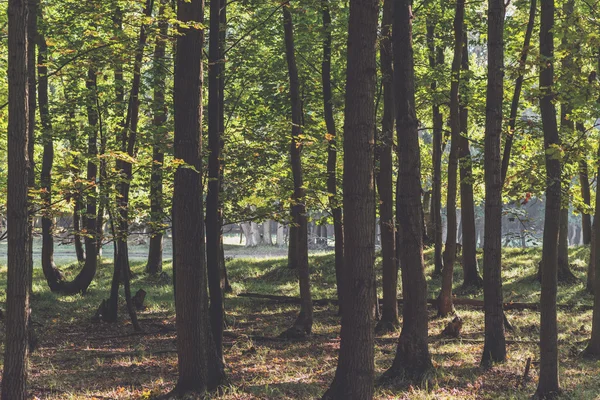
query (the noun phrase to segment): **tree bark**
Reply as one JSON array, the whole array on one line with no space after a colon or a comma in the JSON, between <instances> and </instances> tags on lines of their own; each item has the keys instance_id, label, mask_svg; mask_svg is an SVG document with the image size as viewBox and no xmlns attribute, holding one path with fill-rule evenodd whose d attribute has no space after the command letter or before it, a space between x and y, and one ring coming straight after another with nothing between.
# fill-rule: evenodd
<instances>
[{"instance_id":1,"label":"tree bark","mask_svg":"<svg viewBox=\"0 0 600 400\"><path fill-rule=\"evenodd\" d=\"M297 268L302 302L300 312L292 327L287 331L289 334L308 335L312 332L313 315L308 261L308 241L306 208L305 204L306 196L303 184L303 175L301 159L302 144L300 137L302 126L302 109L300 96L298 70L296 64L292 15L287 4L283 9L283 17L285 37L286 57L290 82L290 94L292 121L292 138L290 146L290 156L294 187L294 191L292 196L294 221L297 231L295 252L291 253Z\"/></svg>"},{"instance_id":2,"label":"tree bark","mask_svg":"<svg viewBox=\"0 0 600 400\"><path fill-rule=\"evenodd\" d=\"M546 201L543 240L541 286L540 360L540 368L538 386L535 394L541 398L549 397L560 391L559 382L557 334L557 314L556 310L557 282L557 270L559 223L558 215L561 207L561 166L558 147L560 144L556 119L556 111L554 103L554 70L553 66L554 50L553 36L555 7L554 0L544 0L541 5L540 40L540 55L544 63L540 72L539 85L542 90L540 101L540 106L544 135L544 145L546 153Z\"/></svg>"},{"instance_id":3,"label":"tree bark","mask_svg":"<svg viewBox=\"0 0 600 400\"><path fill-rule=\"evenodd\" d=\"M519 73L516 80L511 105L509 120L509 127L508 134L506 138L501 167L501 178L504 186L509 165L511 152L519 106L520 97L522 89L527 59L530 48L531 39L535 22L536 6L536 0L531 0L530 6L529 17L525 35L523 47L519 59Z\"/></svg>"},{"instance_id":4,"label":"tree bark","mask_svg":"<svg viewBox=\"0 0 600 400\"><path fill-rule=\"evenodd\" d=\"M461 93L460 112L460 125L461 133L459 140L460 182L461 204L462 248L463 288L472 287L480 287L484 284L479 274L476 249L475 212L473 189L472 162L468 138L468 106L470 102L468 95L469 89L467 88L468 80L469 61L467 33L465 28L463 42L462 55L463 87L465 90Z\"/></svg>"},{"instance_id":5,"label":"tree bark","mask_svg":"<svg viewBox=\"0 0 600 400\"><path fill-rule=\"evenodd\" d=\"M333 219L334 231L334 251L337 294L340 301L339 312L341 314L343 288L344 252L344 239L343 216L342 210L337 189L337 130L335 124L333 109L332 89L331 78L331 50L332 45L331 18L329 7L329 0L321 0L324 33L322 71L322 77L324 108L324 117L328 131L327 186L330 207Z\"/></svg>"},{"instance_id":6,"label":"tree bark","mask_svg":"<svg viewBox=\"0 0 600 400\"><path fill-rule=\"evenodd\" d=\"M402 270L402 286L404 301L402 330L400 335L394 360L391 368L384 373L385 378L402 377L414 382L420 382L433 368L428 346L427 284L424 272L422 218L420 158L417 120L415 106L415 81L412 36L412 16L410 0L396 0L394 7L393 40L394 53L403 56L394 58L394 80L399 168L398 184L397 206L398 234L400 238L400 263Z\"/></svg>"},{"instance_id":7,"label":"tree bark","mask_svg":"<svg viewBox=\"0 0 600 400\"><path fill-rule=\"evenodd\" d=\"M273 244L271 230L271 220L265 220L262 225L263 239L263 243L266 245L272 246Z\"/></svg>"},{"instance_id":8,"label":"tree bark","mask_svg":"<svg viewBox=\"0 0 600 400\"><path fill-rule=\"evenodd\" d=\"M579 178L582 198L585 205L589 207L591 204L591 199L590 186L588 174L588 166L587 159L585 157L579 160ZM592 229L591 216L588 211L581 211L582 217L582 223L583 245L590 245L592 241ZM577 130L582 133L586 131L582 123L576 123ZM584 149L588 147L584 145Z\"/></svg>"},{"instance_id":9,"label":"tree bark","mask_svg":"<svg viewBox=\"0 0 600 400\"><path fill-rule=\"evenodd\" d=\"M505 8L504 0L488 0L488 79L487 84L484 165L485 187L486 194L485 203L484 238L484 269L483 273L484 293L485 335L483 353L481 363L483 367L489 367L495 362L503 362L506 358L506 344L505 340L501 268L502 264L502 183L500 149L501 145L504 62L504 43L503 39Z\"/></svg>"},{"instance_id":10,"label":"tree bark","mask_svg":"<svg viewBox=\"0 0 600 400\"><path fill-rule=\"evenodd\" d=\"M54 264L54 242L53 238L54 224L54 220L51 207L52 199L52 171L54 155L53 137L52 126L49 111L48 91L47 44L44 36L40 34L39 38L38 61L38 95L40 119L42 128L42 138L43 146L42 167L40 177L42 208L42 269L50 289L54 292L59 290L60 282L64 280L64 276L58 267Z\"/></svg>"},{"instance_id":11,"label":"tree bark","mask_svg":"<svg viewBox=\"0 0 600 400\"><path fill-rule=\"evenodd\" d=\"M36 125L36 91L37 87L36 74L36 50L37 28L37 18L38 0L27 0L28 14L32 17L28 17L28 33L27 50L28 92L28 116L29 120L27 128L28 140L27 144L28 150L28 166L29 170L28 177L28 184L29 190L35 190L35 159L34 155L35 141L34 141ZM33 239L34 215L30 210L28 224L28 246L29 250L26 254L30 270L30 276L33 276ZM29 291L33 292L32 283L32 279L29 280Z\"/></svg>"},{"instance_id":12,"label":"tree bark","mask_svg":"<svg viewBox=\"0 0 600 400\"><path fill-rule=\"evenodd\" d=\"M180 395L190 392L202 394L218 385L224 376L223 367L216 355L208 313L207 270L205 255L202 174L202 88L203 84L202 49L204 38L204 30L180 25L177 47L174 83L175 131L174 156L193 168L179 166L175 173L173 204L176 275L176 314L178 365L179 377L173 393ZM178 0L177 19L185 23L203 23L204 0Z\"/></svg>"},{"instance_id":13,"label":"tree bark","mask_svg":"<svg viewBox=\"0 0 600 400\"><path fill-rule=\"evenodd\" d=\"M379 170L377 176L377 184L380 202L379 202L382 257L382 273L383 301L381 318L376 327L376 331L380 332L395 331L399 326L397 296L398 274L395 245L395 224L393 212L393 193L392 154L395 114L393 86L393 64L391 26L393 22L393 0L384 0L381 28L380 53L381 72L383 83L383 110L381 138L377 142L377 148L379 155Z\"/></svg>"},{"instance_id":14,"label":"tree bark","mask_svg":"<svg viewBox=\"0 0 600 400\"><path fill-rule=\"evenodd\" d=\"M208 188L206 208L206 250L208 279L210 303L209 309L213 340L218 357L223 361L223 337L224 315L223 295L221 287L220 243L221 237L221 216L222 210L220 206L221 161L221 143L222 127L220 117L220 104L223 100L220 88L220 76L223 64L223 57L220 36L220 18L221 0L210 0L210 18L208 92L209 96L208 111L208 145L209 149L208 170Z\"/></svg>"},{"instance_id":15,"label":"tree bark","mask_svg":"<svg viewBox=\"0 0 600 400\"><path fill-rule=\"evenodd\" d=\"M443 232L441 210L441 170L443 118L439 106L436 101L433 101L432 108L433 132L433 148L432 152L433 174L432 185L431 216L433 228L434 254L434 275L441 275L443 267L443 239L442 241ZM444 64L444 58L443 47L436 48L435 43L435 23L431 21L427 21L427 42L429 58L429 66L433 70L440 64ZM434 95L437 88L437 82L433 79L430 87Z\"/></svg>"},{"instance_id":16,"label":"tree bark","mask_svg":"<svg viewBox=\"0 0 600 400\"><path fill-rule=\"evenodd\" d=\"M165 83L167 70L165 52L169 24L165 16L166 0L161 0L158 16L159 22L159 30L156 40L154 55L153 76L154 97L153 106L153 158L150 182L150 200L151 204L150 217L150 223L151 233L146 271L151 274L157 274L162 271L163 253L163 237L164 231L162 225L165 218L163 200L163 185L164 149L167 139L165 124L167 120L167 108L165 102L165 95L166 87Z\"/></svg>"},{"instance_id":17,"label":"tree bark","mask_svg":"<svg viewBox=\"0 0 600 400\"><path fill-rule=\"evenodd\" d=\"M374 104L376 77L376 47L379 4L378 0L351 0L350 7L345 104L344 139L344 175L343 200L345 215L344 235L345 239L344 258L345 259L340 351L335 377L330 387L324 395L323 399L371 399L373 395L374 359L373 326L373 271L375 222L374 170L374 142L375 120Z\"/></svg>"},{"instance_id":18,"label":"tree bark","mask_svg":"<svg viewBox=\"0 0 600 400\"><path fill-rule=\"evenodd\" d=\"M457 233L456 203L457 191L457 179L458 157L461 131L460 120L459 89L460 71L462 62L464 19L464 0L458 0L456 4L456 12L454 22L454 54L451 73L452 75L450 93L450 109L451 143L448 168L447 203L447 234L444 255L444 268L442 272L442 284L438 311L438 315L443 317L453 312L452 294L454 263L456 255Z\"/></svg>"},{"instance_id":19,"label":"tree bark","mask_svg":"<svg viewBox=\"0 0 600 400\"><path fill-rule=\"evenodd\" d=\"M31 272L29 263L30 251L28 244L28 172L28 127L29 105L28 94L27 25L28 17L27 2L23 0L10 0L8 5L8 149L7 216L7 260L6 325L1 400L25 400L27 396L27 371L29 320L29 303Z\"/></svg>"}]
</instances>

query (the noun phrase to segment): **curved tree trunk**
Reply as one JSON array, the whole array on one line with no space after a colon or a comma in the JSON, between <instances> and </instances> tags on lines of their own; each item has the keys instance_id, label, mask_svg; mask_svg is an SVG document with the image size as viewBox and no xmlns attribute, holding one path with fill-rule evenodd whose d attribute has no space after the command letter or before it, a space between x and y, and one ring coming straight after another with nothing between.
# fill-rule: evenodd
<instances>
[{"instance_id":1,"label":"curved tree trunk","mask_svg":"<svg viewBox=\"0 0 600 400\"><path fill-rule=\"evenodd\" d=\"M450 109L451 143L448 166L447 205L447 234L444 255L444 268L442 272L442 285L438 305L438 315L442 317L454 311L452 299L453 273L456 254L457 234L456 202L457 192L457 174L461 127L460 122L459 89L460 71L462 62L464 19L464 0L458 0L456 4L456 12L454 22L454 55L452 65L452 76L450 94Z\"/></svg>"},{"instance_id":2,"label":"curved tree trunk","mask_svg":"<svg viewBox=\"0 0 600 400\"><path fill-rule=\"evenodd\" d=\"M504 46L503 39L504 27L505 5L503 0L488 0L488 78L487 85L484 165L486 198L485 198L484 243L484 268L483 272L484 294L485 332L483 353L481 362L482 366L489 367L495 362L503 362L506 358L506 344L505 339L501 269L502 263L502 194L501 151L503 83L504 55Z\"/></svg>"},{"instance_id":3,"label":"curved tree trunk","mask_svg":"<svg viewBox=\"0 0 600 400\"><path fill-rule=\"evenodd\" d=\"M373 265L375 245L375 195L373 186L374 178L374 142L375 120L374 104L376 77L376 47L379 6L379 0L351 0L350 6L345 105L344 136L344 171L343 200L345 217L344 234L345 240L344 257L346 262L344 267L343 305L340 349L335 378L322 399L371 399L373 395L374 359L373 326Z\"/></svg>"},{"instance_id":4,"label":"curved tree trunk","mask_svg":"<svg viewBox=\"0 0 600 400\"><path fill-rule=\"evenodd\" d=\"M468 138L468 108L469 100L467 96L468 90L465 90L461 95L460 112L459 110L461 134L459 140L460 182L461 204L462 248L463 288L472 287L480 287L484 284L479 274L476 249L475 214L475 210L473 190L472 161ZM462 55L463 87L466 87L469 67L469 62L467 33L465 28L463 42Z\"/></svg>"},{"instance_id":5,"label":"curved tree trunk","mask_svg":"<svg viewBox=\"0 0 600 400\"><path fill-rule=\"evenodd\" d=\"M415 87L411 4L410 0L395 1L393 32L393 45L395 54L403 55L394 59L394 72L395 104L397 119L398 154L399 166L398 189L397 204L397 218L399 226L400 250L404 302L403 309L403 322L395 357L391 367L383 376L389 378L399 377L420 383L433 367L428 347L427 283L424 273L423 240L421 220L422 216L420 158L418 132L418 125L415 108Z\"/></svg>"},{"instance_id":6,"label":"curved tree trunk","mask_svg":"<svg viewBox=\"0 0 600 400\"><path fill-rule=\"evenodd\" d=\"M393 65L391 27L393 20L393 0L384 1L380 46L380 58L383 83L384 110L382 120L382 132L377 144L377 148L379 155L379 170L377 176L377 185L379 193L379 198L382 256L382 270L383 301L381 318L376 327L376 331L380 332L393 331L399 327L397 296L398 274L395 245L395 224L393 212L393 200L392 153L395 113L393 89Z\"/></svg>"},{"instance_id":7,"label":"curved tree trunk","mask_svg":"<svg viewBox=\"0 0 600 400\"><path fill-rule=\"evenodd\" d=\"M41 196L43 213L42 214L42 270L50 288L54 292L59 290L60 282L64 280L64 276L58 267L54 264L54 242L53 238L54 224L54 220L51 209L52 197L52 171L54 155L53 136L51 121L49 112L48 91L47 45L44 37L40 34L39 38L38 61L38 96L40 117L42 128L43 154L42 159L42 168L40 178Z\"/></svg>"},{"instance_id":8,"label":"curved tree trunk","mask_svg":"<svg viewBox=\"0 0 600 400\"><path fill-rule=\"evenodd\" d=\"M301 336L311 334L313 319L312 300L310 290L310 281L308 261L308 240L305 190L303 186L303 175L301 159L301 152L302 146L300 137L302 124L302 109L300 95L298 73L295 56L294 38L292 16L287 4L283 9L283 17L285 36L286 55L290 84L290 92L292 123L292 138L290 146L290 155L292 172L294 184L293 207L294 222L296 226L296 245L295 254L290 251L291 256L295 259L295 264L297 268L300 288L300 295L302 300L300 312L292 327L282 335Z\"/></svg>"}]
</instances>

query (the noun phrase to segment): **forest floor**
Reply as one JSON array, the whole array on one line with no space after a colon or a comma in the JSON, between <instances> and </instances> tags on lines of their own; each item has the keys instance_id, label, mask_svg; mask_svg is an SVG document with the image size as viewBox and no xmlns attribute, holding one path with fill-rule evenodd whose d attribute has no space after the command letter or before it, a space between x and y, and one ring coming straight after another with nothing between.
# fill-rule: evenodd
<instances>
[{"instance_id":1,"label":"forest floor","mask_svg":"<svg viewBox=\"0 0 600 400\"><path fill-rule=\"evenodd\" d=\"M133 262L132 291L142 288L147 291L147 309L138 314L144 333L134 334L122 300L118 324L94 323L91 319L102 299L108 297L112 266L109 260L103 260L96 278L85 295L60 296L50 292L39 268L34 270L33 322L39 341L30 361L30 393L34 399L149 399L172 389L177 378L173 293L170 283L144 275L142 262ZM329 385L335 371L339 346L339 319L336 305L315 306L313 335L304 341L278 340L277 335L293 324L298 305L236 296L245 292L298 296L298 288L295 272L288 270L285 257L260 258L233 258L228 261L228 271L233 290L226 298L227 325L224 348L230 386L214 399L318 399ZM425 387L403 386L401 382L376 389L376 399L527 399L535 392L537 377L539 312L528 310L506 312L516 331L507 333L508 361L487 371L480 370L479 365L483 344L483 314L480 308L457 307L457 312L465 322L461 339L445 339L439 335L450 318L438 319L434 308L430 307L430 348L436 372ZM592 311L577 311L559 308L560 373L564 399L595 399L600 392L600 362L581 359L580 353L590 335ZM503 274L505 302L539 302L540 287L535 277L541 249L527 249L505 249ZM587 248L572 248L570 253L572 268L581 282L559 288L558 300L560 304L592 305L592 296L584 291ZM313 286L313 299L335 298L335 279L332 252L311 255L311 282ZM399 332L376 337L375 367L378 376L391 365ZM457 297L482 299L482 291L460 292L461 270L457 265L454 277ZM436 297L439 290L440 278L430 278L432 270L430 266L427 270L430 298ZM528 357L533 359L529 382L520 383ZM61 265L72 276L78 271L75 264ZM0 268L0 287L5 287L6 267ZM163 267L170 274L171 265L168 260ZM3 344L4 328L1 322L0 339ZM0 303L4 302L6 294L0 293ZM425 256L431 260L430 249Z\"/></svg>"}]
</instances>

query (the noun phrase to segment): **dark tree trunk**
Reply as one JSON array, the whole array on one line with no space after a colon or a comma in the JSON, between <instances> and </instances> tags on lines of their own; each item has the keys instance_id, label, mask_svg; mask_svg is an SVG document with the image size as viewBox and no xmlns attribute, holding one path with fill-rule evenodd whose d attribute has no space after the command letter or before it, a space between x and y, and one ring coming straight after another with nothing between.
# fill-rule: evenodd
<instances>
[{"instance_id":1,"label":"dark tree trunk","mask_svg":"<svg viewBox=\"0 0 600 400\"><path fill-rule=\"evenodd\" d=\"M54 263L54 244L53 235L54 225L53 214L51 209L52 197L52 183L51 179L54 155L53 136L51 121L49 112L48 91L47 45L44 36L39 36L38 63L38 92L39 110L42 129L43 154L42 159L42 166L40 180L42 207L42 269L45 277L52 292L58 291L60 287L60 282L64 280L64 276L60 270Z\"/></svg>"},{"instance_id":2,"label":"dark tree trunk","mask_svg":"<svg viewBox=\"0 0 600 400\"><path fill-rule=\"evenodd\" d=\"M586 285L586 291L594 295L595 291L596 260L596 229L597 221L596 223L596 216L592 225L592 234L590 248L590 256L588 264L587 276ZM594 215L600 215L599 213Z\"/></svg>"},{"instance_id":3,"label":"dark tree trunk","mask_svg":"<svg viewBox=\"0 0 600 400\"><path fill-rule=\"evenodd\" d=\"M557 311L556 307L557 283L559 219L555 217L559 214L561 206L561 164L559 158L555 154L555 148L560 145L557 125L553 91L554 83L554 71L553 67L554 49L553 37L554 25L554 0L544 0L541 5L540 42L540 55L546 62L545 68L541 69L540 74L539 85L542 90L540 100L540 106L544 135L544 146L546 150L546 159L547 183L542 257L541 289L540 360L539 380L536 394L541 398L546 398L555 394L560 390L559 383L557 333Z\"/></svg>"},{"instance_id":4,"label":"dark tree trunk","mask_svg":"<svg viewBox=\"0 0 600 400\"><path fill-rule=\"evenodd\" d=\"M343 306L339 358L334 379L330 387L324 395L323 399L371 399L373 395L374 359L373 326L373 271L375 226L374 165L374 142L375 120L374 103L376 80L376 45L379 8L377 0L351 0L350 7L345 106L344 137L344 173L343 200L345 216L344 232L345 242L344 254L345 264Z\"/></svg>"},{"instance_id":5,"label":"dark tree trunk","mask_svg":"<svg viewBox=\"0 0 600 400\"><path fill-rule=\"evenodd\" d=\"M589 207L591 204L591 199L590 186L588 172L588 164L584 154L579 162L579 178L582 198L585 205ZM592 229L591 216L587 210L581 210L582 218L582 223L583 245L590 245L592 241ZM577 123L577 130L583 134L585 132L585 128L583 124ZM584 143L584 148L588 148L587 147Z\"/></svg>"},{"instance_id":6,"label":"dark tree trunk","mask_svg":"<svg viewBox=\"0 0 600 400\"><path fill-rule=\"evenodd\" d=\"M29 170L28 177L28 186L30 190L35 190L35 160L34 153L35 143L34 139L36 124L36 89L37 85L36 78L36 50L37 28L37 18L38 0L27 0L28 12L28 29L27 53L28 89L28 137L27 148L28 146L28 166ZM28 251L26 254L30 270L30 276L33 276L33 237L34 215L30 210L28 224ZM29 280L30 292L32 292L32 279Z\"/></svg>"},{"instance_id":7,"label":"dark tree trunk","mask_svg":"<svg viewBox=\"0 0 600 400\"><path fill-rule=\"evenodd\" d=\"M465 90L461 93L460 114L460 125L461 133L459 140L460 180L461 206L462 246L463 288L472 287L480 287L484 284L479 274L476 249L475 210L473 188L472 161L468 138L468 107L470 100L468 97L467 79L469 67L469 62L467 34L465 29L463 41L462 56L463 84L462 86Z\"/></svg>"},{"instance_id":8,"label":"dark tree trunk","mask_svg":"<svg viewBox=\"0 0 600 400\"><path fill-rule=\"evenodd\" d=\"M328 140L327 177L327 188L333 220L335 243L334 241L335 262L336 284L339 303L339 312L341 315L343 302L341 297L343 292L343 282L344 254L343 215L339 197L337 191L337 151L338 151L336 139L337 131L334 120L333 105L331 82L331 48L332 44L331 21L331 17L329 9L329 0L322 0L323 25L324 29L322 72L323 97L324 101L324 117L329 135Z\"/></svg>"},{"instance_id":9,"label":"dark tree trunk","mask_svg":"<svg viewBox=\"0 0 600 400\"><path fill-rule=\"evenodd\" d=\"M442 272L442 285L438 305L438 315L443 317L454 311L452 300L452 294L454 263L456 255L457 233L456 203L457 191L457 179L458 157L461 131L460 120L459 89L460 71L462 62L464 19L464 0L458 0L456 4L456 12L454 22L454 54L451 71L452 75L450 94L450 109L451 143L448 166L447 205L447 234L444 255L444 268Z\"/></svg>"},{"instance_id":10,"label":"dark tree trunk","mask_svg":"<svg viewBox=\"0 0 600 400\"><path fill-rule=\"evenodd\" d=\"M291 221L289 225L288 236L288 269L297 269L297 259L298 237L298 228L296 225L296 213L297 213L296 209L292 204L290 211Z\"/></svg>"},{"instance_id":11,"label":"dark tree trunk","mask_svg":"<svg viewBox=\"0 0 600 400\"><path fill-rule=\"evenodd\" d=\"M153 125L154 129L153 140L153 155L152 170L150 182L150 199L151 203L150 218L151 234L146 272L156 275L162 271L163 253L163 224L165 217L163 199L163 179L164 149L167 139L167 134L165 124L167 120L167 110L165 102L165 82L167 69L165 51L168 32L168 22L165 16L166 0L161 0L159 11L159 34L156 39L154 55L154 80Z\"/></svg>"},{"instance_id":12,"label":"dark tree trunk","mask_svg":"<svg viewBox=\"0 0 600 400\"><path fill-rule=\"evenodd\" d=\"M394 360L390 369L383 374L385 378L402 377L414 382L420 382L433 367L428 347L427 283L424 273L423 241L421 220L422 216L420 159L417 117L415 107L415 89L414 60L412 40L412 17L410 0L397 0L394 7L393 46L395 54L403 56L394 58L394 86L395 90L399 168L398 185L397 208L397 218L399 226L400 250L404 302L403 309L403 324Z\"/></svg>"},{"instance_id":13,"label":"dark tree trunk","mask_svg":"<svg viewBox=\"0 0 600 400\"><path fill-rule=\"evenodd\" d=\"M380 225L381 229L383 300L381 318L375 330L379 332L393 331L399 327L397 296L398 275L395 245L395 224L393 212L393 202L392 151L395 114L393 87L393 64L391 26L393 22L393 0L385 0L383 7L383 14L380 45L380 57L383 86L383 97L384 105L382 121L382 130L381 137L376 141L379 158L379 169L377 177L377 185L379 193Z\"/></svg>"},{"instance_id":14,"label":"dark tree trunk","mask_svg":"<svg viewBox=\"0 0 600 400\"><path fill-rule=\"evenodd\" d=\"M509 164L517 117L519 106L520 97L522 89L527 59L530 48L531 39L535 22L536 4L536 0L531 0L530 6L529 17L522 50L519 61L519 73L516 80L511 105L509 120L509 127L508 134L506 138L501 167L501 177L503 186L505 182Z\"/></svg>"},{"instance_id":15,"label":"dark tree trunk","mask_svg":"<svg viewBox=\"0 0 600 400\"><path fill-rule=\"evenodd\" d=\"M117 250L114 256L114 268L110 296L103 319L107 322L116 322L118 311L119 282L123 281L124 291L127 308L135 331L141 330L137 320L137 315L131 299L130 286L130 268L128 255L129 201L130 184L132 177L132 164L125 160L117 160L117 169L120 173L121 179L118 185L119 195L117 199L118 219L117 228ZM118 141L120 141L121 151L134 158L139 118L140 101L139 97L141 81L141 69L143 58L143 53L147 38L146 26L144 23L140 29L133 69L133 78L125 123ZM145 4L144 15L148 17L152 15L153 0L147 0Z\"/></svg>"},{"instance_id":16,"label":"dark tree trunk","mask_svg":"<svg viewBox=\"0 0 600 400\"><path fill-rule=\"evenodd\" d=\"M175 174L173 202L173 227L175 250L174 257L176 268L176 313L179 317L176 322L179 378L174 393L180 395L190 392L200 394L209 389L216 388L224 377L224 370L214 346L208 313L207 272L205 257L204 224L203 214L202 161L201 157L202 143L202 88L203 84L202 49L204 30L182 26L177 41L174 99L175 105L175 133L174 156L195 168L178 167ZM194 22L203 23L204 2L200 0L178 0L177 19L183 22Z\"/></svg>"},{"instance_id":17,"label":"dark tree trunk","mask_svg":"<svg viewBox=\"0 0 600 400\"><path fill-rule=\"evenodd\" d=\"M292 172L294 184L293 207L294 222L296 226L296 249L294 256L298 274L302 302L300 312L292 327L286 333L293 335L299 335L310 334L312 330L313 316L308 260L308 238L306 208L305 204L306 198L305 190L303 186L303 174L301 162L301 154L302 146L300 136L302 128L302 107L301 103L298 73L295 56L294 38L292 16L288 5L283 7L283 16L285 36L286 55L290 84L290 92L292 123L292 138L290 146L290 155Z\"/></svg>"},{"instance_id":18,"label":"dark tree trunk","mask_svg":"<svg viewBox=\"0 0 600 400\"><path fill-rule=\"evenodd\" d=\"M27 24L28 13L26 0L10 0L8 5L8 152L7 215L7 238L8 242L7 257L7 278L4 357L1 400L23 400L27 399L27 369L29 322L29 303L31 272L29 263L28 228L28 112L29 108L28 99Z\"/></svg>"},{"instance_id":19,"label":"dark tree trunk","mask_svg":"<svg viewBox=\"0 0 600 400\"><path fill-rule=\"evenodd\" d=\"M590 266L588 272L588 292L590 288L590 276L593 281L591 284L596 286L593 291L594 295L594 306L592 320L592 331L590 340L586 348L583 353L586 357L594 358L596 359L600 358L600 273L597 272L600 270L600 252L595 250L595 241L597 237L600 237L600 225L595 217L594 219L590 260ZM600 217L600 196L596 196L595 209L595 215ZM600 176L600 164L597 171L598 176ZM600 147L597 154L600 158Z\"/></svg>"},{"instance_id":20,"label":"dark tree trunk","mask_svg":"<svg viewBox=\"0 0 600 400\"><path fill-rule=\"evenodd\" d=\"M432 155L433 169L431 211L431 215L432 225L434 229L433 233L434 249L434 274L439 276L442 272L443 266L443 258L442 254L443 246L443 242L442 238L443 232L441 210L441 170L443 118L438 104L434 101L432 106L433 134L433 146ZM443 50L441 47L436 49L435 42L435 23L431 21L427 21L427 41L430 67L433 71L437 65L444 63ZM430 87L434 95L437 88L437 82L433 80Z\"/></svg>"},{"instance_id":21,"label":"dark tree trunk","mask_svg":"<svg viewBox=\"0 0 600 400\"><path fill-rule=\"evenodd\" d=\"M486 107L485 142L484 159L485 190L486 194L485 203L483 276L484 290L485 335L483 353L481 363L484 367L489 367L495 362L503 362L506 358L506 344L505 340L501 268L502 262L502 199L501 150L503 85L504 65L504 45L503 38L505 9L504 0L488 0L488 73Z\"/></svg>"},{"instance_id":22,"label":"dark tree trunk","mask_svg":"<svg viewBox=\"0 0 600 400\"><path fill-rule=\"evenodd\" d=\"M80 184L75 184L78 186L76 192L73 196L74 200L73 225L74 235L74 243L77 259L81 263L85 261L85 256L83 244L81 238L81 219L82 221L81 213L84 207L82 196L83 196ZM79 173L78 168L75 172Z\"/></svg>"},{"instance_id":23,"label":"dark tree trunk","mask_svg":"<svg viewBox=\"0 0 600 400\"><path fill-rule=\"evenodd\" d=\"M223 100L220 88L220 75L223 68L223 59L220 36L220 18L221 0L210 0L210 18L208 92L208 144L209 148L208 171L208 188L206 208L206 251L210 305L209 310L213 338L218 357L223 361L223 335L224 315L223 294L221 288L220 245L221 237L221 210L219 197L221 178L221 143L222 127L220 119L220 104Z\"/></svg>"}]
</instances>

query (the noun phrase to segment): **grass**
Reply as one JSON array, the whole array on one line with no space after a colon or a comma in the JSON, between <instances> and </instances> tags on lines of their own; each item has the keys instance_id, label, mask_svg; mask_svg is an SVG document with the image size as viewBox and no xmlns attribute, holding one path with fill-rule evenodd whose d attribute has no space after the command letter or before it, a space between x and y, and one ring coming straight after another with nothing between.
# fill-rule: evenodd
<instances>
[{"instance_id":1,"label":"grass","mask_svg":"<svg viewBox=\"0 0 600 400\"><path fill-rule=\"evenodd\" d=\"M134 335L122 300L119 321L113 324L93 323L91 318L102 299L108 297L112 265L105 259L86 295L58 296L49 291L39 268L35 269L32 305L34 323L40 342L30 361L30 389L32 396L42 399L144 399L169 391L174 385L177 377L176 366L173 295L171 286L143 274L143 261L135 261L132 266L133 273L132 290L143 288L148 292L146 302L148 309L138 314L144 335ZM225 353L231 385L214 399L318 399L332 380L335 371L339 346L339 321L335 306L315 307L314 335L305 341L260 340L256 337L275 336L292 324L297 312L297 305L237 297L238 293L249 292L298 296L296 274L288 269L286 257L267 256L284 250L264 249L249 250L230 244L226 252L235 258L228 260L228 271L233 290L226 298L228 333L225 339ZM508 361L487 372L478 368L483 344L483 314L481 310L458 308L457 312L464 320L462 340L447 340L439 336L449 319L436 319L436 310L430 309L430 348L436 372L427 387L376 387L376 399L528 399L536 389L537 367L532 368L530 382L516 389L528 357L538 361L539 313L534 311L511 311L506 314L517 330L508 334ZM565 399L595 399L600 391L600 363L582 359L579 355L591 333L591 311L576 312L560 309L558 314L561 369L561 381ZM505 249L503 271L505 300L510 301L539 302L540 285L534 278L540 257L540 248L527 249ZM313 299L336 298L333 253L311 254L311 277ZM584 291L587 248L572 248L570 256L574 271L581 282L572 286L560 286L558 296L560 303L591 305L593 298ZM375 365L378 376L391 365L399 332L376 337ZM429 297L435 297L439 290L440 278L429 278ZM62 266L72 277L78 271L78 265L71 263ZM0 267L0 288L5 285L7 267ZM461 272L457 266L455 276L455 290L460 290ZM458 294L462 297L482 298L481 291ZM168 259L163 268L170 273L171 264ZM432 255L430 250L425 253L429 265ZM431 276L432 267L428 267L426 275ZM0 301L4 303L5 295L1 292Z\"/></svg>"}]
</instances>

